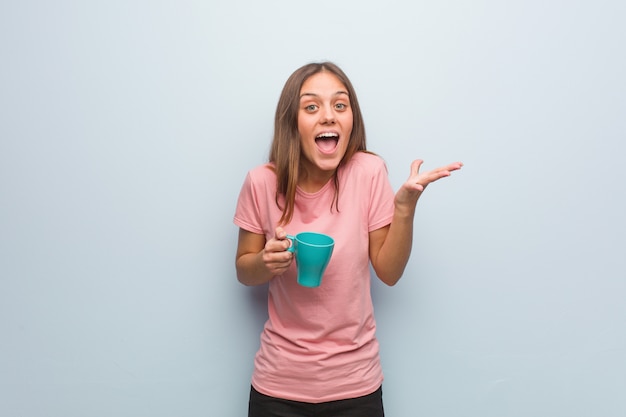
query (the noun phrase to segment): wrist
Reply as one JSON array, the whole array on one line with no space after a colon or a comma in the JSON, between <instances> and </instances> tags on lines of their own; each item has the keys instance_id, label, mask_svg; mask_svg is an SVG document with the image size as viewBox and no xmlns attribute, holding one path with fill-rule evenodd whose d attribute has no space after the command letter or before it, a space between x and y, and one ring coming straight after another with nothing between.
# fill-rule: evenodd
<instances>
[{"instance_id":1,"label":"wrist","mask_svg":"<svg viewBox=\"0 0 626 417\"><path fill-rule=\"evenodd\" d=\"M414 217L415 211L415 206L408 206L396 205L395 208L394 213L394 217L399 220L408 221L412 221Z\"/></svg>"}]
</instances>

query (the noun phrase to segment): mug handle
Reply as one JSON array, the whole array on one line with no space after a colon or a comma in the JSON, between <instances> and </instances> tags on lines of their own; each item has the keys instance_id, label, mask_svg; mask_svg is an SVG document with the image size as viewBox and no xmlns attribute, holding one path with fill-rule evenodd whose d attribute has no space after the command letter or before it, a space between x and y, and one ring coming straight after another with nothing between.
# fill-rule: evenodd
<instances>
[{"instance_id":1,"label":"mug handle","mask_svg":"<svg viewBox=\"0 0 626 417\"><path fill-rule=\"evenodd\" d=\"M287 234L286 238L290 240L290 246L286 249L289 253L290 252L294 253L295 249L294 240L295 240L295 236Z\"/></svg>"}]
</instances>

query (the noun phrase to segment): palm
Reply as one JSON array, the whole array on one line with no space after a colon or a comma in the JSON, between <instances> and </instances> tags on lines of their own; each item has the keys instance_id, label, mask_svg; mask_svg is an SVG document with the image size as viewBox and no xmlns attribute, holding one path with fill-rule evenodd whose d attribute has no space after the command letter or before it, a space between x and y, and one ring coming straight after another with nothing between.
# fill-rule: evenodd
<instances>
[{"instance_id":1,"label":"palm","mask_svg":"<svg viewBox=\"0 0 626 417\"><path fill-rule=\"evenodd\" d=\"M459 162L452 163L445 166L421 173L420 174L420 168L423 162L424 161L419 159L412 162L411 167L411 172L409 178L401 187L396 195L396 204L407 205L412 205L416 204L419 197L426 187L431 183L443 178L451 175L451 172L459 169L464 165Z\"/></svg>"}]
</instances>

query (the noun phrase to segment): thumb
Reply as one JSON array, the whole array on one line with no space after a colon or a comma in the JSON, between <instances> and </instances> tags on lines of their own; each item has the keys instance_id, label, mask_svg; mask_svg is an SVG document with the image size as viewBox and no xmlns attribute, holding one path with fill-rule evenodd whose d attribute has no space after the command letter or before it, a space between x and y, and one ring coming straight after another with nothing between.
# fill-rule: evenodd
<instances>
[{"instance_id":1,"label":"thumb","mask_svg":"<svg viewBox=\"0 0 626 417\"><path fill-rule=\"evenodd\" d=\"M411 176L415 176L419 174L419 170L422 164L423 164L423 160L419 159L416 160L411 163Z\"/></svg>"},{"instance_id":2,"label":"thumb","mask_svg":"<svg viewBox=\"0 0 626 417\"><path fill-rule=\"evenodd\" d=\"M275 237L277 240L281 240L285 239L287 234L286 233L282 227L277 227L275 230Z\"/></svg>"},{"instance_id":3,"label":"thumb","mask_svg":"<svg viewBox=\"0 0 626 417\"><path fill-rule=\"evenodd\" d=\"M287 238L287 234L281 227L277 227L275 230L275 239L283 242L284 248L286 250L290 248L292 244L291 240Z\"/></svg>"}]
</instances>

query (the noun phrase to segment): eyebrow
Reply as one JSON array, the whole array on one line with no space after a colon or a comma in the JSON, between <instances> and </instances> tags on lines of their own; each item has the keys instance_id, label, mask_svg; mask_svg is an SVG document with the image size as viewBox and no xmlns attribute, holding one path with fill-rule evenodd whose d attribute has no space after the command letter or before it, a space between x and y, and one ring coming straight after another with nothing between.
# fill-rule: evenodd
<instances>
[{"instance_id":1,"label":"eyebrow","mask_svg":"<svg viewBox=\"0 0 626 417\"><path fill-rule=\"evenodd\" d=\"M300 95L300 98L302 98L306 96L318 97L318 95L314 93L304 93ZM344 94L348 96L349 98L349 96L348 92L341 90L333 94L333 96L336 96Z\"/></svg>"}]
</instances>

